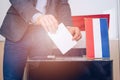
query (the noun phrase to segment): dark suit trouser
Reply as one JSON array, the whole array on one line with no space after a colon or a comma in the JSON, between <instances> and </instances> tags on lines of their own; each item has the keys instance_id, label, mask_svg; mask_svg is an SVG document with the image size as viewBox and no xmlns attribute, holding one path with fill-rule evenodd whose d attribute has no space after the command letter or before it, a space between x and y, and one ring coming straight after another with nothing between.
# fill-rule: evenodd
<instances>
[{"instance_id":1,"label":"dark suit trouser","mask_svg":"<svg viewBox=\"0 0 120 80\"><path fill-rule=\"evenodd\" d=\"M42 28L38 27L30 27L23 38L19 41L17 42L13 42L6 39L5 43L4 54L3 68L3 72L4 80L22 80L23 75L24 71L24 69L27 59L28 55L31 56L45 56L52 53L52 45L50 40L46 33Z\"/></svg>"}]
</instances>

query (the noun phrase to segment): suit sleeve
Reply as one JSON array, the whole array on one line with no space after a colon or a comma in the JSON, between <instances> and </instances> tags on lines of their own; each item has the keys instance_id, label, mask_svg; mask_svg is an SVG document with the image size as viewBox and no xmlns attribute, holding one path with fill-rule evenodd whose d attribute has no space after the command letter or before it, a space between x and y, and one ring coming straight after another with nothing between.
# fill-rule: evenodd
<instances>
[{"instance_id":1,"label":"suit sleeve","mask_svg":"<svg viewBox=\"0 0 120 80\"><path fill-rule=\"evenodd\" d=\"M18 13L25 21L26 22L28 23L31 22L32 17L34 14L40 12L38 11L37 11L30 0L9 0L12 5Z\"/></svg>"},{"instance_id":2,"label":"suit sleeve","mask_svg":"<svg viewBox=\"0 0 120 80\"><path fill-rule=\"evenodd\" d=\"M72 22L71 11L70 6L68 2L68 0L60 0L58 7L58 19L60 23L62 22L67 26L72 26L73 25Z\"/></svg>"}]
</instances>

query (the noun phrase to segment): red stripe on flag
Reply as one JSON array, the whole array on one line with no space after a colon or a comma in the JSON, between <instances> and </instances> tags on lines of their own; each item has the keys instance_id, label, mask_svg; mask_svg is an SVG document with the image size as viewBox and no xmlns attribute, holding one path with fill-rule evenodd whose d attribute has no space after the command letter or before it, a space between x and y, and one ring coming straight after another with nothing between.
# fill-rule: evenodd
<instances>
[{"instance_id":1,"label":"red stripe on flag","mask_svg":"<svg viewBox=\"0 0 120 80\"><path fill-rule=\"evenodd\" d=\"M93 30L93 23L92 25L93 21L92 23L92 18L85 18L85 23L86 37L86 50L87 58L93 59L94 57L94 43Z\"/></svg>"},{"instance_id":2,"label":"red stripe on flag","mask_svg":"<svg viewBox=\"0 0 120 80\"><path fill-rule=\"evenodd\" d=\"M76 15L72 16L72 19L73 25L79 27L81 31L84 31L85 29L84 19L87 18L107 18L108 20L108 25L109 23L109 14L99 14L95 15L86 15L74 16Z\"/></svg>"}]
</instances>

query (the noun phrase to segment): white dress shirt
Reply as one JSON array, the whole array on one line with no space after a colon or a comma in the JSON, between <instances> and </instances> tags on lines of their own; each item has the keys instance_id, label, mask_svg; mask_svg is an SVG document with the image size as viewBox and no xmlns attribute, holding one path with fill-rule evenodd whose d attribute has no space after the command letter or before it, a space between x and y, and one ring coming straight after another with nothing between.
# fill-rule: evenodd
<instances>
[{"instance_id":1,"label":"white dress shirt","mask_svg":"<svg viewBox=\"0 0 120 80\"><path fill-rule=\"evenodd\" d=\"M46 10L45 8L46 6L47 0L37 0L36 9L42 13L43 14L45 14Z\"/></svg>"},{"instance_id":2,"label":"white dress shirt","mask_svg":"<svg viewBox=\"0 0 120 80\"><path fill-rule=\"evenodd\" d=\"M37 17L38 17L46 13L46 9L45 9L47 2L47 0L37 0L36 7L37 10L41 12L39 13L34 14L32 18L32 22L35 23L37 19Z\"/></svg>"}]
</instances>

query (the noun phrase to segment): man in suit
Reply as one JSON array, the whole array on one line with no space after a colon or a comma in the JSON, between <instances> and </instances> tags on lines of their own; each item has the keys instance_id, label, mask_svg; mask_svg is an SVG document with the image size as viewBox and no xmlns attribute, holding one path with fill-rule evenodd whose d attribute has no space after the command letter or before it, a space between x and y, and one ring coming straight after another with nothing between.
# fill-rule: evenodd
<instances>
[{"instance_id":1,"label":"man in suit","mask_svg":"<svg viewBox=\"0 0 120 80\"><path fill-rule=\"evenodd\" d=\"M80 30L76 27L71 27L72 25L71 15L70 8L68 2L68 0L9 0L11 4L11 7L10 7L4 20L2 26L0 30L0 34L1 34L6 38L4 50L4 55L3 70L4 80L22 80L24 69L28 54L29 55L36 54L41 56L45 56L52 53L52 47L53 45L47 34L46 34L47 32L54 33L56 32L58 24L62 22L63 23L67 26L68 30L70 31L73 36L73 40L79 40L81 37Z\"/></svg>"}]
</instances>

